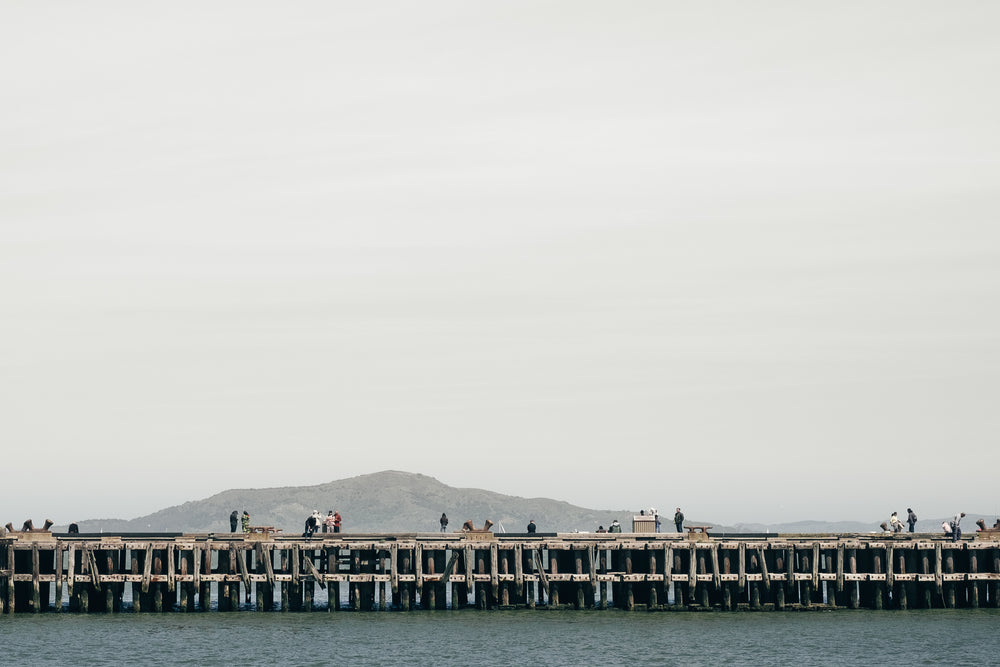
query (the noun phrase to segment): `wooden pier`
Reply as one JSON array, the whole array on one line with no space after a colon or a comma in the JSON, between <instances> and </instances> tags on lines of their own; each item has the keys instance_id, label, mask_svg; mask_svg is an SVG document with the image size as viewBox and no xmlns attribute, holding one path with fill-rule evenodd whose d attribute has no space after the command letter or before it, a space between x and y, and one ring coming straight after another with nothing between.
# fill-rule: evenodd
<instances>
[{"instance_id":1,"label":"wooden pier","mask_svg":"<svg viewBox=\"0 0 1000 667\"><path fill-rule=\"evenodd\" d=\"M1000 540L973 538L953 542L930 534L717 536L695 540L676 534L500 534L484 533L322 534L307 538L267 534L56 534L33 531L0 534L0 613L87 612L298 611L492 609L523 608L657 610L911 609L916 608L1000 607Z\"/></svg>"}]
</instances>

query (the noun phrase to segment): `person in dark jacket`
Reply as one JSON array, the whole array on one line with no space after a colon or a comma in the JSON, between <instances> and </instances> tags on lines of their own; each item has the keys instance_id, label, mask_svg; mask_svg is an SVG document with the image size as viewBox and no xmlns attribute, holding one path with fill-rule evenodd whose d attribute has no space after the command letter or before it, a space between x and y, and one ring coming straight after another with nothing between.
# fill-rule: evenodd
<instances>
[{"instance_id":1,"label":"person in dark jacket","mask_svg":"<svg viewBox=\"0 0 1000 667\"><path fill-rule=\"evenodd\" d=\"M911 508L908 508L908 516L907 521L909 528L908 532L913 533L915 525L917 521L917 516Z\"/></svg>"},{"instance_id":2,"label":"person in dark jacket","mask_svg":"<svg viewBox=\"0 0 1000 667\"><path fill-rule=\"evenodd\" d=\"M441 516L439 521L440 525L440 532L446 532L447 527L449 522L448 518L444 512L443 512Z\"/></svg>"},{"instance_id":3,"label":"person in dark jacket","mask_svg":"<svg viewBox=\"0 0 1000 667\"><path fill-rule=\"evenodd\" d=\"M681 508L677 507L674 518L675 527L677 532L681 533L683 529L684 514L681 512Z\"/></svg>"},{"instance_id":4,"label":"person in dark jacket","mask_svg":"<svg viewBox=\"0 0 1000 667\"><path fill-rule=\"evenodd\" d=\"M231 533L235 533L239 522L239 514L237 510L233 510L230 516Z\"/></svg>"},{"instance_id":5,"label":"person in dark jacket","mask_svg":"<svg viewBox=\"0 0 1000 667\"><path fill-rule=\"evenodd\" d=\"M530 520L528 525L527 526L527 532L533 535L536 531L536 525L534 521Z\"/></svg>"}]
</instances>

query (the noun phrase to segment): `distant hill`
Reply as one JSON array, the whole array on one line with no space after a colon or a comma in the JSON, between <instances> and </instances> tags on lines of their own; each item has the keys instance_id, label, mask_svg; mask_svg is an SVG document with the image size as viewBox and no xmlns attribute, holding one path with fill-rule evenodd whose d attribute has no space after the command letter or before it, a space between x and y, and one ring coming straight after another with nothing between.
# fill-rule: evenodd
<instances>
[{"instance_id":1,"label":"distant hill","mask_svg":"<svg viewBox=\"0 0 1000 667\"><path fill-rule=\"evenodd\" d=\"M495 522L494 531L523 532L528 521L534 519L540 532L593 531L617 518L627 532L634 510L593 510L546 498L522 498L479 489L450 487L429 476L398 471L383 471L313 486L227 490L205 499L188 502L133 519L94 519L77 522L83 532L167 531L172 532L228 532L230 512L248 510L253 524L275 526L289 533L302 532L305 518L315 509L325 516L328 510L338 510L344 518L344 532L433 532L439 529L438 519L444 511L450 518L449 530L458 530L467 518L480 527L487 518ZM878 531L881 519L868 522L847 521L837 522L805 521L776 524L745 523L728 526L688 515L688 523L713 525L716 533L841 533ZM970 513L962 522L965 532L975 531L975 520L981 517L991 526L996 517ZM917 523L917 531L939 532L942 518L931 518ZM670 514L663 517L663 531L674 530ZM56 526L54 530L65 530L65 526Z\"/></svg>"},{"instance_id":2,"label":"distant hill","mask_svg":"<svg viewBox=\"0 0 1000 667\"><path fill-rule=\"evenodd\" d=\"M450 519L449 530L458 530L467 518L480 527L487 518L495 522L494 531L523 532L529 520L534 519L540 532L592 531L616 518L624 525L630 525L632 512L627 510L592 510L545 498L524 498L478 489L450 487L429 476L397 471L384 471L314 486L228 490L202 500L192 501L130 520L98 519L77 522L82 532L157 531L203 532L229 532L229 514L234 510L250 512L252 524L277 526L287 532L301 532L306 517L315 509L325 516L329 510L339 511L344 519L344 532L426 532L439 530L439 517L444 511Z\"/></svg>"}]
</instances>

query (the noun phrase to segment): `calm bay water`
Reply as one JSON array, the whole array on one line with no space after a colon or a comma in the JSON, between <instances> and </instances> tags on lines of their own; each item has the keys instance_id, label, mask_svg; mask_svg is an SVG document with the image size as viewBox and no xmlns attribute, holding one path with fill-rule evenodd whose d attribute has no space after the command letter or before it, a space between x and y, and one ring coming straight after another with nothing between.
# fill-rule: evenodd
<instances>
[{"instance_id":1,"label":"calm bay water","mask_svg":"<svg viewBox=\"0 0 1000 667\"><path fill-rule=\"evenodd\" d=\"M835 665L839 664L974 665L1000 664L1000 610L926 610L906 612L835 611L831 612L654 613L610 611L589 612L530 610L488 612L466 610L454 612L225 613L81 615L59 614L0 616L0 654L5 665L225 664L368 665L479 665L704 664Z\"/></svg>"}]
</instances>

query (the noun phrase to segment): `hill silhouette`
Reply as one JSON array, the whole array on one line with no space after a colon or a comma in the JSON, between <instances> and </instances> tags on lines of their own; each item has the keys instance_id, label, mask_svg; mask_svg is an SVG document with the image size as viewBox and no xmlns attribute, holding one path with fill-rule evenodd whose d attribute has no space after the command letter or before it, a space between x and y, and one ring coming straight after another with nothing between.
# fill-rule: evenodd
<instances>
[{"instance_id":1,"label":"hill silhouette","mask_svg":"<svg viewBox=\"0 0 1000 667\"><path fill-rule=\"evenodd\" d=\"M616 518L624 525L630 525L631 512L627 510L593 510L546 498L522 498L479 489L450 487L427 475L396 471L383 471L313 486L227 490L205 499L188 502L133 519L95 519L77 522L82 532L157 531L201 532L229 532L229 513L247 509L254 525L273 525L287 532L301 532L306 517L315 509L325 516L328 510L338 510L344 518L343 531L348 532L426 532L439 530L439 516L445 511L450 519L449 530L458 530L467 518L480 527L487 518L494 521L494 531L521 532L532 518L542 532L592 531Z\"/></svg>"}]
</instances>

